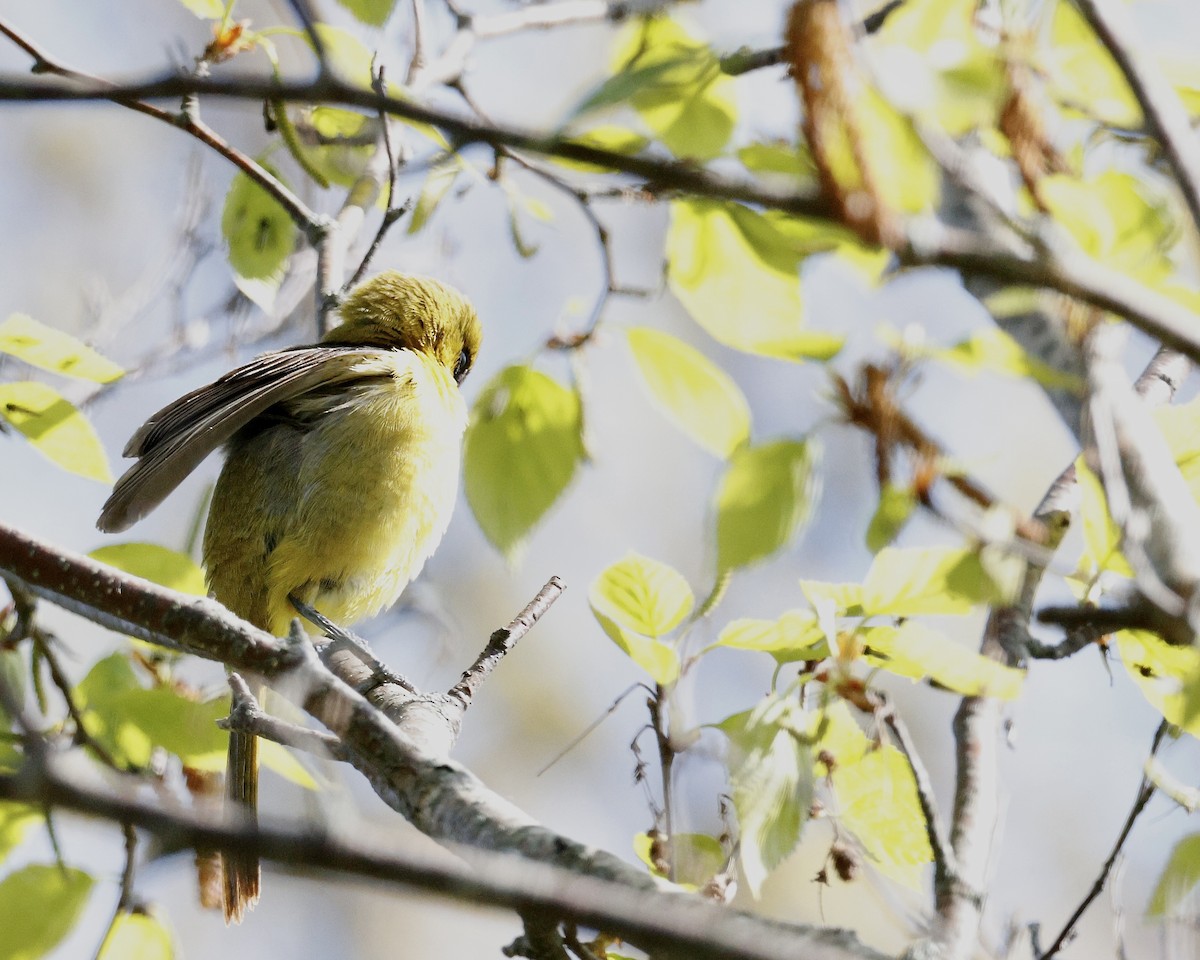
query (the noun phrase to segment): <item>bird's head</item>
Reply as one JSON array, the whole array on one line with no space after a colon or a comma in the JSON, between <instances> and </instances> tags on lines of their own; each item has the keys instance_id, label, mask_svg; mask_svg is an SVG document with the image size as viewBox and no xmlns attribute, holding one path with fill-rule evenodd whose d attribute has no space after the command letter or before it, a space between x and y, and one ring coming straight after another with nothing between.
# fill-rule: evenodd
<instances>
[{"instance_id":1,"label":"bird's head","mask_svg":"<svg viewBox=\"0 0 1200 960\"><path fill-rule=\"evenodd\" d=\"M324 343L351 346L367 346L385 349L408 349L424 353L441 363L460 384L475 361L482 338L481 326L475 310L461 293L432 278L406 275L396 271L385 271L363 282L349 294L340 309L342 323L329 331L323 339Z\"/></svg>"}]
</instances>

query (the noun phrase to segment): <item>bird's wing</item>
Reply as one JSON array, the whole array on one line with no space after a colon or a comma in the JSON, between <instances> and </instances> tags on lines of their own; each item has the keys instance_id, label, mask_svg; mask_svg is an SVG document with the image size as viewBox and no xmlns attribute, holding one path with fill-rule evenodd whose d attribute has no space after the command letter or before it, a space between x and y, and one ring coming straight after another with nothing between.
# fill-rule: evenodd
<instances>
[{"instance_id":1,"label":"bird's wing","mask_svg":"<svg viewBox=\"0 0 1200 960\"><path fill-rule=\"evenodd\" d=\"M248 422L272 406L314 390L389 375L385 350L324 346L291 348L261 355L210 384L185 395L157 412L130 438L123 455L138 458L136 463L118 480L98 519L97 528L109 532L123 531L158 505L203 459Z\"/></svg>"}]
</instances>

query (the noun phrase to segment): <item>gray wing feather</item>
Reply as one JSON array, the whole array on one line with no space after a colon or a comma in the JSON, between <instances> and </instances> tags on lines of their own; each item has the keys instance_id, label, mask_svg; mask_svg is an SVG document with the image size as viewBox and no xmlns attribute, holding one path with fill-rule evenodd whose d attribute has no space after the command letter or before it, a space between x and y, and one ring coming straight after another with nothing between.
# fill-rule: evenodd
<instances>
[{"instance_id":1,"label":"gray wing feather","mask_svg":"<svg viewBox=\"0 0 1200 960\"><path fill-rule=\"evenodd\" d=\"M160 410L135 432L124 450L125 456L139 458L117 482L96 523L101 531L116 532L126 529L157 506L207 456L237 431L272 406L331 383L381 375L379 365L369 363L385 351L356 348L316 346L290 349L262 355L217 380L182 397Z\"/></svg>"}]
</instances>

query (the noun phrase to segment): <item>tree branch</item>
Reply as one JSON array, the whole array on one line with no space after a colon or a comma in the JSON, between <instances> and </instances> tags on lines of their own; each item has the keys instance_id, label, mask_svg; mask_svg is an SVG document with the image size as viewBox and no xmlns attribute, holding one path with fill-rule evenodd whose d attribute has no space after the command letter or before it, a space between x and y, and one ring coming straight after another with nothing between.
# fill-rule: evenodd
<instances>
[{"instance_id":1,"label":"tree branch","mask_svg":"<svg viewBox=\"0 0 1200 960\"><path fill-rule=\"evenodd\" d=\"M308 639L296 628L292 637L281 641L239 620L214 601L194 598L148 583L71 552L58 550L0 523L0 574L24 589L101 624L171 648L249 670L288 690L349 749L351 762L364 774L380 797L423 832L481 865L480 874L493 882L467 881L443 867L432 885L442 889L469 889L468 899L508 906L539 905L578 921L612 931L644 949L690 957L783 958L802 953L805 957L883 959L846 932L777 924L662 891L660 885L639 868L553 832L495 794L466 769L413 737L409 725L396 725L320 663ZM334 868L329 840L282 831L216 827L140 804L74 788L47 769L0 778L0 794L16 799L32 799L174 835L177 842L203 849L255 841L264 857ZM410 867L385 861L374 850L346 853L355 873L424 883Z\"/></svg>"}]
</instances>

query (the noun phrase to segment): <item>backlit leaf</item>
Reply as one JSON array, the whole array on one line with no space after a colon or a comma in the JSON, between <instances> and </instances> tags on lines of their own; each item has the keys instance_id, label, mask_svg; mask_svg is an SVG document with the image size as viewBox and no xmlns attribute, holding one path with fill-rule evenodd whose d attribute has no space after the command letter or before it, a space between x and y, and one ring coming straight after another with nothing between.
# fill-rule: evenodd
<instances>
[{"instance_id":1,"label":"backlit leaf","mask_svg":"<svg viewBox=\"0 0 1200 960\"><path fill-rule=\"evenodd\" d=\"M1098 478L1085 464L1084 459L1081 455L1075 462L1076 480L1081 498L1079 511L1085 546L1082 563L1086 571L1110 571L1119 575L1132 578L1133 571L1121 551L1122 534L1110 515L1104 490Z\"/></svg>"},{"instance_id":2,"label":"backlit leaf","mask_svg":"<svg viewBox=\"0 0 1200 960\"><path fill-rule=\"evenodd\" d=\"M350 12L361 22L370 26L379 27L386 23L395 8L396 0L338 0L339 4Z\"/></svg>"},{"instance_id":3,"label":"backlit leaf","mask_svg":"<svg viewBox=\"0 0 1200 960\"><path fill-rule=\"evenodd\" d=\"M718 570L723 573L765 559L790 542L809 518L817 485L815 441L800 441L784 439L740 449L732 456L720 483L716 497Z\"/></svg>"},{"instance_id":4,"label":"backlit leaf","mask_svg":"<svg viewBox=\"0 0 1200 960\"><path fill-rule=\"evenodd\" d=\"M671 335L640 326L627 331L628 343L643 379L657 405L674 423L700 445L717 456L728 457L748 439L750 431L750 410L744 394L728 374L698 351Z\"/></svg>"},{"instance_id":5,"label":"backlit leaf","mask_svg":"<svg viewBox=\"0 0 1200 960\"><path fill-rule=\"evenodd\" d=\"M172 589L197 596L205 596L207 592L203 570L190 558L184 554L156 544L146 543L111 544L93 551L88 556L131 574Z\"/></svg>"},{"instance_id":6,"label":"backlit leaf","mask_svg":"<svg viewBox=\"0 0 1200 960\"><path fill-rule=\"evenodd\" d=\"M1059 0L1055 6L1052 25L1052 43L1048 60L1051 93L1065 106L1083 110L1103 122L1124 128L1136 128L1142 124L1141 110L1119 67L1076 8L1065 0Z\"/></svg>"},{"instance_id":7,"label":"backlit leaf","mask_svg":"<svg viewBox=\"0 0 1200 960\"><path fill-rule=\"evenodd\" d=\"M30 828L43 819L44 814L35 807L27 804L0 800L0 863L4 860L12 850L21 843Z\"/></svg>"},{"instance_id":8,"label":"backlit leaf","mask_svg":"<svg viewBox=\"0 0 1200 960\"><path fill-rule=\"evenodd\" d=\"M1166 917L1187 916L1179 911L1184 900L1200 879L1200 834L1192 834L1181 839L1173 849L1167 864L1157 883L1147 909L1148 916Z\"/></svg>"},{"instance_id":9,"label":"backlit leaf","mask_svg":"<svg viewBox=\"0 0 1200 960\"><path fill-rule=\"evenodd\" d=\"M843 337L804 330L798 266L807 254L835 248L847 239L841 228L780 215L758 213L738 204L703 200L682 200L671 203L671 222L666 242L670 289L699 324L718 341L736 349L789 360L828 359L840 351Z\"/></svg>"},{"instance_id":10,"label":"backlit leaf","mask_svg":"<svg viewBox=\"0 0 1200 960\"><path fill-rule=\"evenodd\" d=\"M176 955L170 932L157 918L149 914L121 911L115 918L98 956L98 960L171 960Z\"/></svg>"},{"instance_id":11,"label":"backlit leaf","mask_svg":"<svg viewBox=\"0 0 1200 960\"><path fill-rule=\"evenodd\" d=\"M428 173L423 184L408 227L408 234L414 234L421 230L453 186L463 168L462 162L456 154L434 164Z\"/></svg>"},{"instance_id":12,"label":"backlit leaf","mask_svg":"<svg viewBox=\"0 0 1200 960\"><path fill-rule=\"evenodd\" d=\"M770 653L780 662L823 659L829 652L824 631L812 611L796 610L786 612L776 620L754 619L737 619L726 625L710 648L720 646L736 649L760 651Z\"/></svg>"},{"instance_id":13,"label":"backlit leaf","mask_svg":"<svg viewBox=\"0 0 1200 960\"><path fill-rule=\"evenodd\" d=\"M0 383L0 416L20 432L39 452L64 469L84 477L110 484L112 477L105 451L91 424L82 412L50 386L37 382Z\"/></svg>"},{"instance_id":14,"label":"backlit leaf","mask_svg":"<svg viewBox=\"0 0 1200 960\"><path fill-rule=\"evenodd\" d=\"M27 866L4 877L0 882L0 960L34 960L52 951L75 926L91 891L93 879L87 874L75 868L36 864Z\"/></svg>"},{"instance_id":15,"label":"backlit leaf","mask_svg":"<svg viewBox=\"0 0 1200 960\"><path fill-rule=\"evenodd\" d=\"M123 369L71 335L48 326L22 314L13 314L0 324L0 353L5 353L36 367L59 374L98 383L111 383L125 374Z\"/></svg>"},{"instance_id":16,"label":"backlit leaf","mask_svg":"<svg viewBox=\"0 0 1200 960\"><path fill-rule=\"evenodd\" d=\"M213 20L220 20L224 14L224 0L179 0L185 7L199 18Z\"/></svg>"},{"instance_id":17,"label":"backlit leaf","mask_svg":"<svg viewBox=\"0 0 1200 960\"><path fill-rule=\"evenodd\" d=\"M685 578L670 565L633 553L605 569L590 586L589 597L592 608L628 629L649 637L660 637L672 631L694 608L694 595Z\"/></svg>"},{"instance_id":18,"label":"backlit leaf","mask_svg":"<svg viewBox=\"0 0 1200 960\"><path fill-rule=\"evenodd\" d=\"M616 72L588 97L575 112L576 116L621 103L630 103L653 133L677 156L705 160L720 154L731 136L737 115L734 80L720 71L719 60L708 46L692 37L679 23L664 16L642 20L626 34L616 59Z\"/></svg>"},{"instance_id":19,"label":"backlit leaf","mask_svg":"<svg viewBox=\"0 0 1200 960\"><path fill-rule=\"evenodd\" d=\"M915 496L909 488L888 484L880 492L879 503L866 531L866 544L869 550L875 553L887 546L894 540L915 510L917 503Z\"/></svg>"},{"instance_id":20,"label":"backlit leaf","mask_svg":"<svg viewBox=\"0 0 1200 960\"><path fill-rule=\"evenodd\" d=\"M725 867L726 855L719 840L705 834L689 833L678 833L667 839L668 850L673 862L675 882L693 888L701 887ZM640 833L634 836L634 853L654 873L665 878L667 874L659 870L659 865L655 863L653 855L654 839L646 833Z\"/></svg>"},{"instance_id":21,"label":"backlit leaf","mask_svg":"<svg viewBox=\"0 0 1200 960\"><path fill-rule=\"evenodd\" d=\"M512 366L498 373L483 389L473 409L465 441L464 464L466 495L474 514L486 536L501 551L511 556L523 543L534 526L568 486L583 455L581 402L578 394L528 366Z\"/></svg>"},{"instance_id":22,"label":"backlit leaf","mask_svg":"<svg viewBox=\"0 0 1200 960\"><path fill-rule=\"evenodd\" d=\"M1130 677L1145 697L1168 722L1182 729L1193 737L1200 739L1200 663L1200 651L1194 647L1169 644L1154 633L1138 630L1126 630L1116 634L1115 639L1121 662Z\"/></svg>"},{"instance_id":23,"label":"backlit leaf","mask_svg":"<svg viewBox=\"0 0 1200 960\"><path fill-rule=\"evenodd\" d=\"M886 548L878 553L863 583L863 608L867 614L888 614L894 616L909 616L923 614L966 614L975 606L986 603L1004 602L1007 598L985 569L976 551L970 549L936 547L932 548Z\"/></svg>"},{"instance_id":24,"label":"backlit leaf","mask_svg":"<svg viewBox=\"0 0 1200 960\"><path fill-rule=\"evenodd\" d=\"M592 612L605 633L643 670L659 685L668 686L677 679L680 671L680 658L675 648L655 638L644 636L626 628L593 605Z\"/></svg>"},{"instance_id":25,"label":"backlit leaf","mask_svg":"<svg viewBox=\"0 0 1200 960\"><path fill-rule=\"evenodd\" d=\"M862 630L861 637L867 648L865 658L868 662L896 675L917 679L927 679L946 689L968 696L985 696L998 699L1014 699L1019 695L1024 678L1024 671L1008 667L957 643L940 633L918 622L908 621L898 627L872 627Z\"/></svg>"},{"instance_id":26,"label":"backlit leaf","mask_svg":"<svg viewBox=\"0 0 1200 960\"><path fill-rule=\"evenodd\" d=\"M584 132L572 135L572 142L632 157L645 149L649 141L644 135L617 125L599 125ZM562 166L588 173L605 172L608 168L594 164L558 157L551 160Z\"/></svg>"},{"instance_id":27,"label":"backlit leaf","mask_svg":"<svg viewBox=\"0 0 1200 960\"><path fill-rule=\"evenodd\" d=\"M752 711L727 718L718 726L729 737L732 753L729 765L732 799L738 819L740 838L739 852L743 871L751 891L757 896L768 874L796 848L811 805L814 778L810 749L783 726L793 721L797 709L794 703L771 695Z\"/></svg>"},{"instance_id":28,"label":"backlit leaf","mask_svg":"<svg viewBox=\"0 0 1200 960\"><path fill-rule=\"evenodd\" d=\"M234 176L225 199L221 223L222 234L228 246L230 264L235 274L244 279L265 281L276 286L281 280L287 262L295 247L297 232L294 222L284 207L261 186L241 171ZM264 166L270 174L278 176L274 169Z\"/></svg>"}]
</instances>

